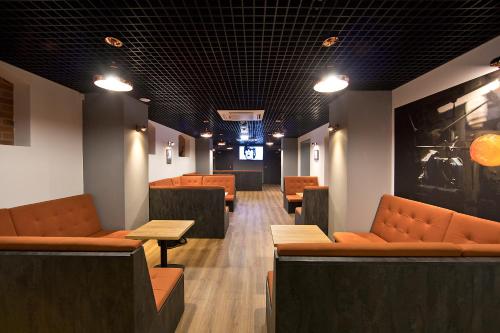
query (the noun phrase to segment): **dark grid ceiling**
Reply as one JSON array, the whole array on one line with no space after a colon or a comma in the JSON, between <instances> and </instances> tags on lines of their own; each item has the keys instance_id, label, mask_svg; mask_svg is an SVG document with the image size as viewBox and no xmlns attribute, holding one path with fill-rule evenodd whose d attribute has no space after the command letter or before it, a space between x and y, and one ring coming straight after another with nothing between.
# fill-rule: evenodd
<instances>
[{"instance_id":1,"label":"dark grid ceiling","mask_svg":"<svg viewBox=\"0 0 500 333\"><path fill-rule=\"evenodd\" d=\"M202 121L207 120L216 140L221 132L228 141L238 136L238 123L223 122L216 113L216 109L266 109L263 123L250 123L250 134L262 141L264 136L276 130L284 129L287 136L295 137L328 122L327 103L334 97L313 92L313 84L328 66L350 77L350 89L392 89L452 59L498 35L500 30L499 0L483 1L305 1L225 1L114 1L1 1L0 6L1 15L0 32L1 44L0 59L82 92L96 91L91 78L114 60L134 83L133 97L151 97L149 118L186 133L197 136L206 125ZM104 36L113 36L123 40L124 47L117 49L103 43ZM321 47L321 41L332 35L339 37L339 43L328 49Z\"/></svg>"}]
</instances>

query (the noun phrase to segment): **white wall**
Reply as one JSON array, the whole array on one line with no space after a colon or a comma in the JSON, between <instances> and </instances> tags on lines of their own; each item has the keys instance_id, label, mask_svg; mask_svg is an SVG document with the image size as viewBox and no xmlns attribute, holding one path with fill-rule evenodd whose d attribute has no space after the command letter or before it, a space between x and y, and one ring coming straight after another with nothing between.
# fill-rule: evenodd
<instances>
[{"instance_id":1,"label":"white wall","mask_svg":"<svg viewBox=\"0 0 500 333\"><path fill-rule=\"evenodd\" d=\"M83 96L78 92L0 61L0 76L13 83L15 88L16 84L29 88L30 127L29 146L8 146L0 145L0 207L10 207L83 193L82 113L82 102Z\"/></svg>"},{"instance_id":2,"label":"white wall","mask_svg":"<svg viewBox=\"0 0 500 333\"><path fill-rule=\"evenodd\" d=\"M155 122L149 120L149 127L153 126L155 134L155 144L154 154L151 154L152 150L150 146L149 162L149 182L161 179L179 176L183 174L194 172L196 171L195 139L192 137L170 128ZM189 157L179 157L178 151L179 147L178 136L183 135L186 140L186 148L189 153ZM172 164L166 164L166 148L169 141L174 142ZM153 143L150 140L150 145Z\"/></svg>"},{"instance_id":3,"label":"white wall","mask_svg":"<svg viewBox=\"0 0 500 333\"><path fill-rule=\"evenodd\" d=\"M298 138L298 172L301 176L301 152L300 145L302 141L310 140L311 144L315 142L318 144L315 147L311 146L309 159L310 161L310 176L317 176L320 185L328 185L328 165L329 159L328 155L329 151L328 147L329 135L328 128L329 124L327 123L303 135ZM314 160L313 150L319 150L319 160Z\"/></svg>"}]
</instances>

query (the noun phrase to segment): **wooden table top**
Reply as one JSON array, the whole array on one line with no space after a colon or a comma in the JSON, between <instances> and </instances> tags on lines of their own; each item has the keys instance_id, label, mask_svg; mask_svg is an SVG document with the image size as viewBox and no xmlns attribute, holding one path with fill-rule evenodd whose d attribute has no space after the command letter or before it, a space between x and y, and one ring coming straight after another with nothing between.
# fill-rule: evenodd
<instances>
[{"instance_id":1,"label":"wooden table top","mask_svg":"<svg viewBox=\"0 0 500 333\"><path fill-rule=\"evenodd\" d=\"M193 220L153 220L136 229L130 232L125 238L139 240L148 240L152 239L159 240L179 240L189 229L193 225L195 221Z\"/></svg>"},{"instance_id":2,"label":"wooden table top","mask_svg":"<svg viewBox=\"0 0 500 333\"><path fill-rule=\"evenodd\" d=\"M297 192L296 195L302 198L303 196L303 192Z\"/></svg>"},{"instance_id":3,"label":"wooden table top","mask_svg":"<svg viewBox=\"0 0 500 333\"><path fill-rule=\"evenodd\" d=\"M274 245L280 244L295 243L333 243L321 230L317 225L271 225L271 232L273 240Z\"/></svg>"}]
</instances>

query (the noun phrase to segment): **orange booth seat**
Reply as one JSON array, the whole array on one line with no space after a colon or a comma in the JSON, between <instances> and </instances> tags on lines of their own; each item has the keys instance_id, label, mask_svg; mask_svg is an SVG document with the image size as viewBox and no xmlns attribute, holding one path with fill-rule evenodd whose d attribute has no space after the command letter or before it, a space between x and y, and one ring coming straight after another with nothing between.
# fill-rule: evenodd
<instances>
[{"instance_id":1,"label":"orange booth seat","mask_svg":"<svg viewBox=\"0 0 500 333\"><path fill-rule=\"evenodd\" d=\"M284 207L289 214L294 213L296 208L302 206L302 198L296 193L303 193L305 186L319 186L318 177L312 176L284 176L284 186L283 197Z\"/></svg>"},{"instance_id":2,"label":"orange booth seat","mask_svg":"<svg viewBox=\"0 0 500 333\"><path fill-rule=\"evenodd\" d=\"M216 186L223 187L228 194L225 197L226 204L233 213L236 201L235 179L235 175L197 175L193 174L191 175L185 175L172 178L168 178L150 182L150 188L159 188L181 186L208 186L212 187Z\"/></svg>"},{"instance_id":3,"label":"orange booth seat","mask_svg":"<svg viewBox=\"0 0 500 333\"><path fill-rule=\"evenodd\" d=\"M0 236L25 236L54 237L94 237L117 238L123 238L129 232L125 230L103 230L92 199L91 195L87 194L75 196L15 207L7 209L0 209Z\"/></svg>"}]
</instances>

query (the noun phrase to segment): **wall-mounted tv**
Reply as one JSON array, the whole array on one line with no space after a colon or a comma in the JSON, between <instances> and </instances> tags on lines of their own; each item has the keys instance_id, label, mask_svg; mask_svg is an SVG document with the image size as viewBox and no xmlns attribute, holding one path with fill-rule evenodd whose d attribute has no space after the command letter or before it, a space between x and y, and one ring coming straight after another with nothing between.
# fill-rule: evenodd
<instances>
[{"instance_id":1,"label":"wall-mounted tv","mask_svg":"<svg viewBox=\"0 0 500 333\"><path fill-rule=\"evenodd\" d=\"M259 161L263 160L263 146L239 146L239 159L242 160L259 160Z\"/></svg>"}]
</instances>

